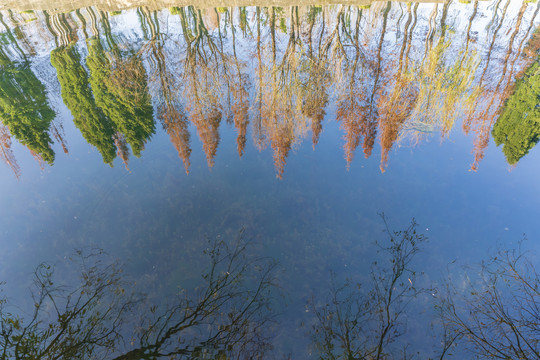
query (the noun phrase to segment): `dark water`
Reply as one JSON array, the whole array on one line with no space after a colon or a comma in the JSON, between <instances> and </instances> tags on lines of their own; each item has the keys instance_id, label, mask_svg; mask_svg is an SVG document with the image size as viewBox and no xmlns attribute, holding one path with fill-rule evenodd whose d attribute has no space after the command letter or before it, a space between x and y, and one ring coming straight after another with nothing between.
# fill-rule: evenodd
<instances>
[{"instance_id":1,"label":"dark water","mask_svg":"<svg viewBox=\"0 0 540 360\"><path fill-rule=\"evenodd\" d=\"M0 278L8 301L1 310L2 324L20 331L11 321L16 315L38 338L15 350L3 340L9 359L18 351L41 358L115 358L198 358L253 357L330 358L314 329L325 329L327 297L348 279L365 284L358 293L346 288L344 293L371 300L357 309L365 327L353 337L362 344L353 358L397 358L408 343L407 351L419 358L440 357L442 333L435 312L446 280L462 292L479 271L472 266L504 249L515 249L526 234L525 248L538 251L539 153L535 147L539 134L538 3L502 1L462 3L377 3L362 7L348 6L265 8L171 8L156 12L143 8L107 13L93 7L62 15L51 12L2 12L0 43L0 153L6 165L0 168L0 245ZM406 230L415 217L417 234L428 237L395 284L389 283L398 253L383 251L393 231ZM404 295L388 307L397 316L380 352L376 345L386 320L381 305L390 288ZM35 288L33 271L42 262L58 265L52 276ZM75 314L91 291L96 291L87 313L65 321L56 307ZM233 256L231 269L208 254L211 248ZM216 298L220 300L201 310L194 325L186 314ZM218 281L201 277L212 263L217 264ZM71 338L62 342L54 339L68 327ZM122 324L102 314L105 308L123 320ZM246 250L233 250L239 238L248 243ZM119 311L132 292L136 303ZM116 261L121 264L121 274L106 264ZM411 246L406 232L394 237ZM111 333L95 335L113 327L125 340ZM166 330L190 323L168 337ZM245 276L242 281L227 281L238 273ZM267 277L262 277L265 267L275 263ZM31 322L34 307L41 322ZM457 342L451 353L463 355ZM533 266L538 260L534 252L530 254ZM78 276L87 270L90 281ZM345 354L337 344L334 354Z\"/></svg>"}]
</instances>

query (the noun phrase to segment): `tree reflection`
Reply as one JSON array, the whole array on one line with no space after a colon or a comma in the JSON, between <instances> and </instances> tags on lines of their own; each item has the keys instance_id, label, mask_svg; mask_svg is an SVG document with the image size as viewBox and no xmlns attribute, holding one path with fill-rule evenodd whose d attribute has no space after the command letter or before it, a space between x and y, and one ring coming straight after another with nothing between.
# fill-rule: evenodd
<instances>
[{"instance_id":1,"label":"tree reflection","mask_svg":"<svg viewBox=\"0 0 540 360\"><path fill-rule=\"evenodd\" d=\"M348 169L361 142L365 157L370 157L375 148L381 153L380 169L385 172L393 147L404 140L415 144L437 132L444 140L461 120L464 133L474 135L474 158L471 169L477 169L487 147L492 129L499 116L502 124L510 121L513 104L524 88L523 81L514 84L514 78L530 77L536 57L534 32L539 6L526 1L513 8L508 1L496 1L490 8L475 0L470 3L429 4L380 2L364 7L344 6L307 6L198 9L193 6L175 7L167 11L136 10L141 22L140 38L128 33L114 34L108 14L89 8L69 14L43 14L44 21L58 48L51 52L51 61L56 67L64 101L74 116L74 122L88 142L97 147L106 163L111 163L113 146L127 165L129 150L138 157L154 130L153 107L189 173L191 150L190 124L197 130L209 168L213 166L221 139L222 120L236 129L236 145L239 157L245 153L251 129L255 147L261 150L270 147L278 179L282 177L291 150L300 145L311 131L311 142L314 149L318 145L325 117L334 115L344 133L343 148ZM10 12L0 19L6 30L2 40L7 58L14 52L21 58L32 57L31 32ZM494 129L500 144L515 136L529 149L536 138L520 130L513 135ZM60 125L50 122L50 133L66 148ZM77 41L79 22L85 36L88 55ZM528 151L508 157L510 146L504 146L509 162L513 164ZM489 22L486 34L479 37L478 30L486 16ZM34 152L44 158L51 159L50 151L35 148ZM9 154L9 144L4 141L3 152Z\"/></svg>"},{"instance_id":2,"label":"tree reflection","mask_svg":"<svg viewBox=\"0 0 540 360\"><path fill-rule=\"evenodd\" d=\"M446 284L446 290L441 297L438 306L447 336L445 344L448 352L453 347L464 350L476 358L519 359L540 359L540 278L531 255L519 249L513 250L501 251L487 261L482 263L479 270L479 280L467 279L464 286L457 286L455 280L451 278Z\"/></svg>"},{"instance_id":3,"label":"tree reflection","mask_svg":"<svg viewBox=\"0 0 540 360\"><path fill-rule=\"evenodd\" d=\"M249 122L249 94L248 90L249 82L249 78L245 72L245 65L238 59L237 50L237 41L236 32L238 31L231 21L232 48L233 52L234 70L232 71L234 79L231 87L231 91L233 99L233 104L231 109L233 114L233 121L238 133L237 138L237 148L240 158L244 154L247 138L247 129ZM246 36L248 27L247 20L247 12L245 7L239 9L239 27L241 32Z\"/></svg>"},{"instance_id":4,"label":"tree reflection","mask_svg":"<svg viewBox=\"0 0 540 360\"><path fill-rule=\"evenodd\" d=\"M34 156L50 164L54 161L55 154L51 147L52 140L48 132L55 113L48 104L45 88L33 72L28 61L11 61L6 53L0 48L0 118L3 124L8 128L11 135L30 150ZM10 147L5 145L6 149Z\"/></svg>"},{"instance_id":5,"label":"tree reflection","mask_svg":"<svg viewBox=\"0 0 540 360\"><path fill-rule=\"evenodd\" d=\"M521 7L517 16L516 21L515 29L508 42L508 50L503 62L502 75L499 79L494 88L490 89L492 95L487 102L485 107L480 107L479 118L476 124L475 129L476 134L474 154L475 155L474 162L470 169L476 170L480 161L484 158L484 154L489 142L489 134L500 108L508 95L507 91L501 88L506 76L509 58L513 51L513 45L516 36L520 29L527 3L523 2ZM497 35L502 27L505 18L507 14L507 10L510 2L507 2L503 9L501 17L492 19L493 26L497 25L495 28L487 57L486 65L483 70L480 79L480 86L482 86L485 75L487 74L488 66L492 58L492 50L496 43ZM470 125L470 118L463 124L467 132ZM479 106L477 102L475 109Z\"/></svg>"},{"instance_id":6,"label":"tree reflection","mask_svg":"<svg viewBox=\"0 0 540 360\"><path fill-rule=\"evenodd\" d=\"M209 264L207 269L202 275L202 283L195 292L183 291L167 305L151 305L145 298L130 291L131 284L123 277L121 269L117 264L108 262L102 252L96 251L88 255L79 252L72 263L80 272L79 284L72 288L58 284L63 282L53 266L45 264L39 266L35 273L35 282L32 294L33 309L30 316L25 318L11 312L12 307L5 298L0 303L0 333L1 359L40 359L44 358L81 359L91 358L136 359L181 358L260 358L270 347L268 326L272 323L274 314L270 307L275 285L275 263L267 259L248 256L242 231L238 239L230 242L214 241L205 252ZM126 335L131 338L129 346L125 344Z\"/></svg>"},{"instance_id":7,"label":"tree reflection","mask_svg":"<svg viewBox=\"0 0 540 360\"><path fill-rule=\"evenodd\" d=\"M509 164L514 165L535 146L539 139L540 133L540 114L538 108L538 99L540 95L540 72L539 74L540 65L538 61L531 65L518 81L516 82L514 90L505 104L500 116L494 126L492 132L494 140L498 146L503 144L503 151ZM537 31L533 37L533 39L539 36ZM531 46L536 46L532 42Z\"/></svg>"},{"instance_id":8,"label":"tree reflection","mask_svg":"<svg viewBox=\"0 0 540 360\"><path fill-rule=\"evenodd\" d=\"M88 80L88 74L81 62L81 58L74 44L55 49L51 54L51 63L56 68L58 77L61 87L62 97L64 102L72 114L74 123L88 143L96 147L101 154L105 163L111 164L116 156L116 147L113 140L114 130L111 120L107 118L101 109L97 106L91 91Z\"/></svg>"},{"instance_id":9,"label":"tree reflection","mask_svg":"<svg viewBox=\"0 0 540 360\"><path fill-rule=\"evenodd\" d=\"M361 61L363 54L360 47L359 38L359 24L362 17L362 10L360 10L356 19L353 44L355 51L352 60L352 66L345 68L345 74L344 78L348 80L348 83L340 93L338 98L336 119L341 122L341 128L346 132L344 149L348 169L353 159L355 150L358 146L362 136L364 136L364 153L366 157L370 156L375 141L376 129L376 123L374 119L373 107L371 107L365 90L362 83L358 86L359 81L356 74L359 70L359 61ZM375 74L381 71L379 65L375 70ZM374 81L374 88L375 90L377 81ZM367 103L364 105L360 104L363 101Z\"/></svg>"},{"instance_id":10,"label":"tree reflection","mask_svg":"<svg viewBox=\"0 0 540 360\"><path fill-rule=\"evenodd\" d=\"M4 125L0 125L0 156L6 163L11 169L15 175L18 180L21 174L20 168L11 147L12 147L11 135L8 128Z\"/></svg>"},{"instance_id":11,"label":"tree reflection","mask_svg":"<svg viewBox=\"0 0 540 360\"><path fill-rule=\"evenodd\" d=\"M154 70L157 74L159 86L157 98L158 102L157 109L157 116L161 121L164 128L169 135L171 140L183 162L187 174L189 172L191 150L190 143L190 135L188 129L188 120L186 115L178 98L179 87L174 80L174 75L170 70L167 54L164 48L165 46L164 36L160 31L156 13L151 14L145 9L139 9L147 24L152 35L149 44L151 49L151 53L155 61L155 65Z\"/></svg>"},{"instance_id":12,"label":"tree reflection","mask_svg":"<svg viewBox=\"0 0 540 360\"><path fill-rule=\"evenodd\" d=\"M87 256L79 252L74 259L76 268L79 272L79 284L72 288L57 284L57 277L54 266L43 264L39 266L35 272L32 293L33 308L26 318L11 312L12 307L5 298L0 301L0 332L1 359L78 359L98 357L105 358L115 351L121 339L120 331L127 313L133 309L135 301L124 289L126 283L122 281L120 269L114 264L103 264L100 252L93 252Z\"/></svg>"},{"instance_id":13,"label":"tree reflection","mask_svg":"<svg viewBox=\"0 0 540 360\"><path fill-rule=\"evenodd\" d=\"M179 12L186 49L186 56L184 64L185 95L187 99L186 109L189 115L189 119L195 126L202 142L209 168L213 166L220 138L219 128L222 118L222 110L219 73L220 61L222 53L221 44L216 44L213 37L205 26L200 9L191 6L184 8L180 8Z\"/></svg>"},{"instance_id":14,"label":"tree reflection","mask_svg":"<svg viewBox=\"0 0 540 360\"><path fill-rule=\"evenodd\" d=\"M391 231L386 224L388 239L383 243L378 244L383 257L372 263L369 281L356 282L349 280L341 283L333 273L331 285L325 298L313 298L309 305L315 316L310 334L319 357L323 359L369 359L424 358L534 359L540 358L540 277L536 268L538 255L523 251L521 242L517 249L499 251L476 267L468 265L465 273L452 273L437 286L434 279L429 293L416 285L422 283L414 260L427 237L417 231L417 225L414 219L408 227L400 231ZM418 334L412 334L409 324L415 322L422 328L432 330L432 334L438 344L434 354L426 335L418 342ZM411 310L416 300L424 310L420 316ZM426 312L426 307L433 307L436 313Z\"/></svg>"},{"instance_id":15,"label":"tree reflection","mask_svg":"<svg viewBox=\"0 0 540 360\"><path fill-rule=\"evenodd\" d=\"M376 359L395 358L398 354L392 354L391 344L406 331L405 320L408 305L422 290L415 288L416 272L409 267L426 237L417 231L417 225L414 219L408 227L400 232L390 230L383 215L389 241L378 244L385 257L373 263L370 276L370 283L355 283L348 281L343 284L337 284L334 276L328 299L313 299L311 306L317 318L311 333L315 348L323 359Z\"/></svg>"},{"instance_id":16,"label":"tree reflection","mask_svg":"<svg viewBox=\"0 0 540 360\"><path fill-rule=\"evenodd\" d=\"M92 88L96 104L112 122L118 134L116 138L120 143L122 138L130 145L133 155L140 156L146 142L155 131L155 124L153 118L153 111L148 90L146 72L141 59L137 54L131 54L123 55L117 45L112 35L107 17L104 13L102 17L105 36L110 52L106 51L99 36L88 40L88 54L86 62L90 72L89 82Z\"/></svg>"}]
</instances>

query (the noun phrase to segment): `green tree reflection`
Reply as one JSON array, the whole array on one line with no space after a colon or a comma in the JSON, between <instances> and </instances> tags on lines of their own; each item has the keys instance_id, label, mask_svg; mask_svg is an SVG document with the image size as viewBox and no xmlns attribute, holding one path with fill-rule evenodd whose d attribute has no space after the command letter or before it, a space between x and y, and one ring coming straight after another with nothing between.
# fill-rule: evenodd
<instances>
[{"instance_id":1,"label":"green tree reflection","mask_svg":"<svg viewBox=\"0 0 540 360\"><path fill-rule=\"evenodd\" d=\"M514 92L509 98L504 106L502 113L493 127L492 134L497 145L503 145L502 149L509 164L514 165L534 147L538 141L540 136L540 62L535 62L525 73L523 77L517 81Z\"/></svg>"},{"instance_id":2,"label":"green tree reflection","mask_svg":"<svg viewBox=\"0 0 540 360\"><path fill-rule=\"evenodd\" d=\"M106 117L101 109L97 107L88 82L88 74L81 62L81 58L74 44L61 47L51 52L51 64L57 69L57 76L61 86L61 93L64 102L72 114L74 123L88 143L96 147L101 154L105 163L111 164L116 156L116 147L113 140L114 132L113 125L110 120Z\"/></svg>"},{"instance_id":3,"label":"green tree reflection","mask_svg":"<svg viewBox=\"0 0 540 360\"><path fill-rule=\"evenodd\" d=\"M111 47L111 52L106 52L100 39L96 37L87 41L88 47L88 54L86 62L90 72L89 82L93 92L96 104L112 122L116 131L122 135L131 148L133 155L140 156L146 142L155 131L155 125L153 117L153 109L150 102L150 96L148 90L146 72L141 59L137 54L129 54L124 59L115 43L105 18L104 25L107 40Z\"/></svg>"},{"instance_id":4,"label":"green tree reflection","mask_svg":"<svg viewBox=\"0 0 540 360\"><path fill-rule=\"evenodd\" d=\"M45 87L36 77L27 61L18 62L10 60L0 48L0 118L4 125L8 127L11 134L34 154L40 157L46 162L50 164L54 162L55 154L51 147L52 141L48 131L55 114L48 104Z\"/></svg>"}]
</instances>

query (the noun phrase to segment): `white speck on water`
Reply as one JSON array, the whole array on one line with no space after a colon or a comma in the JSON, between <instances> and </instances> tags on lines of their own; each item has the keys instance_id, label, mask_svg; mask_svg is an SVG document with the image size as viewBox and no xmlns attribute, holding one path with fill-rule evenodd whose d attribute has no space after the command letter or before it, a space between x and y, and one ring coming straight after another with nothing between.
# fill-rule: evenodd
<instances>
[{"instance_id":1,"label":"white speck on water","mask_svg":"<svg viewBox=\"0 0 540 360\"><path fill-rule=\"evenodd\" d=\"M505 227L504 230L507 231L510 229L507 227Z\"/></svg>"}]
</instances>

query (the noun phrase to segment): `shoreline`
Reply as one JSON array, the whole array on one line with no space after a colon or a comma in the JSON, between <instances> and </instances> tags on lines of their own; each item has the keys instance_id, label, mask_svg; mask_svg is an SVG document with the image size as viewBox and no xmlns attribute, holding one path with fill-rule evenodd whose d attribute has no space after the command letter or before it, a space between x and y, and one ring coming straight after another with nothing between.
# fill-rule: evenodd
<instances>
[{"instance_id":1,"label":"shoreline","mask_svg":"<svg viewBox=\"0 0 540 360\"><path fill-rule=\"evenodd\" d=\"M265 7L276 6L280 7L293 6L334 5L368 6L376 2L381 2L382 0L303 0L299 0L292 2L289 0L274 0L270 1L258 0L199 0L196 4L191 0L60 0L56 1L46 0L8 0L0 5L0 10L13 10L21 12L34 10L35 11L48 11L54 13L67 13L82 8L93 6L103 11L121 11L143 6L147 7L151 10L159 10L175 6L180 7L194 5L198 8L234 7L245 6L256 6ZM415 2L426 3L445 3L445 0L419 0ZM401 2L394 0L389 0L393 2Z\"/></svg>"}]
</instances>

